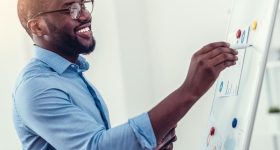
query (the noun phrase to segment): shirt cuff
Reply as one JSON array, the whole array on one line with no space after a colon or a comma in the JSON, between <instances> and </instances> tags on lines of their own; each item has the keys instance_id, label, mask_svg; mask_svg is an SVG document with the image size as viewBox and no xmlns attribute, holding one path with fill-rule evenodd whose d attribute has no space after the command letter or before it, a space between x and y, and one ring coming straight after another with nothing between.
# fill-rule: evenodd
<instances>
[{"instance_id":1,"label":"shirt cuff","mask_svg":"<svg viewBox=\"0 0 280 150\"><path fill-rule=\"evenodd\" d=\"M134 118L129 120L129 124L133 131L142 148L151 150L155 148L156 148L157 143L156 142L156 138L151 124L150 119L148 115L148 113L144 113Z\"/></svg>"}]
</instances>

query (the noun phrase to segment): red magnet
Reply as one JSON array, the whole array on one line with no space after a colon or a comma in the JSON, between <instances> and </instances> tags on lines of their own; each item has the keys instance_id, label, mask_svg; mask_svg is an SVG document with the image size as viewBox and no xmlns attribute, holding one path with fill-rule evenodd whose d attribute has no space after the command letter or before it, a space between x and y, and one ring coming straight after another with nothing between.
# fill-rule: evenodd
<instances>
[{"instance_id":1,"label":"red magnet","mask_svg":"<svg viewBox=\"0 0 280 150\"><path fill-rule=\"evenodd\" d=\"M215 128L213 126L210 131L210 135L213 136L215 133Z\"/></svg>"},{"instance_id":2,"label":"red magnet","mask_svg":"<svg viewBox=\"0 0 280 150\"><path fill-rule=\"evenodd\" d=\"M240 29L236 32L236 36L238 40L241 36L242 31Z\"/></svg>"}]
</instances>

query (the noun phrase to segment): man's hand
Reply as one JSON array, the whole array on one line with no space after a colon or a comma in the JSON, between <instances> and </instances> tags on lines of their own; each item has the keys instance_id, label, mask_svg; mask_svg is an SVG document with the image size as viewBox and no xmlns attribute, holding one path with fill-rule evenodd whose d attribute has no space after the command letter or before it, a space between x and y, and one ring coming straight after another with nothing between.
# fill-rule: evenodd
<instances>
[{"instance_id":1,"label":"man's hand","mask_svg":"<svg viewBox=\"0 0 280 150\"><path fill-rule=\"evenodd\" d=\"M184 83L183 84L183 88L187 91L189 92L197 99L203 95L213 84L217 78L221 71L230 66L235 65L238 59L236 55L238 54L236 50L229 48L229 44L224 42L215 42L217 43L212 43L205 46L194 54L191 61L187 77Z\"/></svg>"},{"instance_id":2,"label":"man's hand","mask_svg":"<svg viewBox=\"0 0 280 150\"><path fill-rule=\"evenodd\" d=\"M158 145L156 149L157 150L172 150L173 148L173 144L177 139L177 137L175 133L175 128L177 127L173 128L172 127L171 131L168 132L168 133L161 141Z\"/></svg>"}]
</instances>

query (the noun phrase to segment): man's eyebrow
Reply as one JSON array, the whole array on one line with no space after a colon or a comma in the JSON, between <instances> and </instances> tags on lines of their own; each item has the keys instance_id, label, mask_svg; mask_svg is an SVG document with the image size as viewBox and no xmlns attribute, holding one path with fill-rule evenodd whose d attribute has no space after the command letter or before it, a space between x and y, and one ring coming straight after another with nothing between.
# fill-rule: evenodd
<instances>
[{"instance_id":1,"label":"man's eyebrow","mask_svg":"<svg viewBox=\"0 0 280 150\"><path fill-rule=\"evenodd\" d=\"M65 8L69 6L74 3L76 2L72 1L69 1L71 2L67 2L62 5L62 8Z\"/></svg>"},{"instance_id":2,"label":"man's eyebrow","mask_svg":"<svg viewBox=\"0 0 280 150\"><path fill-rule=\"evenodd\" d=\"M66 8L70 6L72 4L78 1L76 0L71 0L65 3L60 7L65 8ZM91 1L91 0L79 0L82 2L87 1ZM94 0L92 0L92 2L94 2Z\"/></svg>"}]
</instances>

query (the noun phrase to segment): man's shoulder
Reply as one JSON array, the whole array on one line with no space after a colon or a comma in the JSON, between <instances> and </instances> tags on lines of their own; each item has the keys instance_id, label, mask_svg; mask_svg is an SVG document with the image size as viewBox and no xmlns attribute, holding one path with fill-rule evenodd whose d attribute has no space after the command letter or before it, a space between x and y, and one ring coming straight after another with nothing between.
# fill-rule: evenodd
<instances>
[{"instance_id":1,"label":"man's shoulder","mask_svg":"<svg viewBox=\"0 0 280 150\"><path fill-rule=\"evenodd\" d=\"M22 70L19 75L17 79L15 87L17 88L18 87L22 84L28 82L30 83L28 84L32 84L36 85L37 84L46 85L46 83L51 83L52 80L57 80L59 75L58 74L57 72L56 72L45 63L37 59L32 59Z\"/></svg>"},{"instance_id":2,"label":"man's shoulder","mask_svg":"<svg viewBox=\"0 0 280 150\"><path fill-rule=\"evenodd\" d=\"M57 73L45 63L37 59L33 59L24 67L19 76L19 78L25 79L25 80L29 78L36 77L40 77L56 75Z\"/></svg>"}]
</instances>

